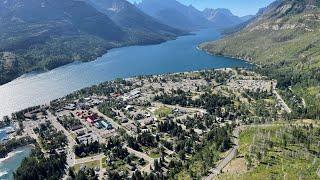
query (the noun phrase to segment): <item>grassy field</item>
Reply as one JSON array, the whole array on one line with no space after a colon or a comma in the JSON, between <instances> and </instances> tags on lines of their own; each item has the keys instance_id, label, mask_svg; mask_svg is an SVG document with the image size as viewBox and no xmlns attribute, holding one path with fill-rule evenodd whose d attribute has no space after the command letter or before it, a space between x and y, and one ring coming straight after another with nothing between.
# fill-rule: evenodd
<instances>
[{"instance_id":1,"label":"grassy field","mask_svg":"<svg viewBox=\"0 0 320 180\"><path fill-rule=\"evenodd\" d=\"M80 170L81 167L86 166L88 168L96 168L96 167L100 168L100 165L101 161L99 160L95 160L97 161L91 161L86 163L80 164L76 164L74 167L74 168L76 172Z\"/></svg>"},{"instance_id":2,"label":"grassy field","mask_svg":"<svg viewBox=\"0 0 320 180\"><path fill-rule=\"evenodd\" d=\"M160 158L160 154L158 153L151 153L149 156L152 158L157 159L155 158Z\"/></svg>"},{"instance_id":3,"label":"grassy field","mask_svg":"<svg viewBox=\"0 0 320 180\"><path fill-rule=\"evenodd\" d=\"M298 178L307 179L319 179L316 173L318 168L320 167L320 160L319 156L320 150L318 143L320 139L319 135L320 129L316 127L311 128L308 126L300 124L298 125L279 124L267 127L252 127L245 130L240 134L239 149L239 154L237 159L227 167L228 171L219 176L218 179L241 179L245 180L256 179L300 179ZM241 170L236 170L230 166L237 166L241 161L245 161L246 167ZM250 165L249 161L251 161L251 165Z\"/></svg>"},{"instance_id":4,"label":"grassy field","mask_svg":"<svg viewBox=\"0 0 320 180\"><path fill-rule=\"evenodd\" d=\"M161 118L165 117L171 114L172 114L172 109L168 107L164 106L159 108L155 111L154 115L155 114L157 117Z\"/></svg>"},{"instance_id":5,"label":"grassy field","mask_svg":"<svg viewBox=\"0 0 320 180\"><path fill-rule=\"evenodd\" d=\"M101 162L102 160L102 168L106 168L107 166L106 162L107 158L108 157L103 157L105 158L102 158Z\"/></svg>"}]
</instances>

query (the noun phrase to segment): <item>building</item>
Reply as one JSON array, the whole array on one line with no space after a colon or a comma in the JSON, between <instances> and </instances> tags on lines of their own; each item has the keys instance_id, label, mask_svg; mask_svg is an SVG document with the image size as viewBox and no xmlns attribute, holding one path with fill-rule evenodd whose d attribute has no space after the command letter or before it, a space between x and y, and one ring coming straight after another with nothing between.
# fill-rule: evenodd
<instances>
[{"instance_id":1,"label":"building","mask_svg":"<svg viewBox=\"0 0 320 180\"><path fill-rule=\"evenodd\" d=\"M96 128L101 129L102 127L100 122L98 122L94 123L94 124Z\"/></svg>"},{"instance_id":2,"label":"building","mask_svg":"<svg viewBox=\"0 0 320 180\"><path fill-rule=\"evenodd\" d=\"M90 125L94 124L97 119L98 118L94 115L91 115L87 117L86 121L90 124L92 124Z\"/></svg>"},{"instance_id":3,"label":"building","mask_svg":"<svg viewBox=\"0 0 320 180\"><path fill-rule=\"evenodd\" d=\"M133 90L127 94L126 93L123 97L123 101L126 101L137 98L140 96L141 92L138 90Z\"/></svg>"},{"instance_id":4,"label":"building","mask_svg":"<svg viewBox=\"0 0 320 180\"><path fill-rule=\"evenodd\" d=\"M140 95L141 92L140 91L136 89L137 90L133 90L128 94L132 97L139 95Z\"/></svg>"},{"instance_id":5,"label":"building","mask_svg":"<svg viewBox=\"0 0 320 180\"><path fill-rule=\"evenodd\" d=\"M36 115L31 113L32 112L27 112L29 113L25 113L24 116L26 119L35 119L36 117Z\"/></svg>"},{"instance_id":6,"label":"building","mask_svg":"<svg viewBox=\"0 0 320 180\"><path fill-rule=\"evenodd\" d=\"M134 124L130 123L127 123L129 124L125 124L124 127L127 129L136 133L138 133L138 129Z\"/></svg>"},{"instance_id":7,"label":"building","mask_svg":"<svg viewBox=\"0 0 320 180\"><path fill-rule=\"evenodd\" d=\"M91 143L96 141L98 140L91 135L93 134L86 134L82 136L78 136L77 139L80 143Z\"/></svg>"},{"instance_id":8,"label":"building","mask_svg":"<svg viewBox=\"0 0 320 180\"><path fill-rule=\"evenodd\" d=\"M66 110L73 111L77 108L76 107L75 104L69 104L63 108Z\"/></svg>"},{"instance_id":9,"label":"building","mask_svg":"<svg viewBox=\"0 0 320 180\"><path fill-rule=\"evenodd\" d=\"M125 109L127 111L133 111L134 109L135 108L131 105L127 105Z\"/></svg>"},{"instance_id":10,"label":"building","mask_svg":"<svg viewBox=\"0 0 320 180\"><path fill-rule=\"evenodd\" d=\"M147 118L140 121L141 125L141 126L145 126L150 125L154 123L154 118L150 117L151 118Z\"/></svg>"},{"instance_id":11,"label":"building","mask_svg":"<svg viewBox=\"0 0 320 180\"><path fill-rule=\"evenodd\" d=\"M81 125L74 125L76 126L72 126L70 129L71 131L75 131L83 128L83 126Z\"/></svg>"},{"instance_id":12,"label":"building","mask_svg":"<svg viewBox=\"0 0 320 180\"><path fill-rule=\"evenodd\" d=\"M109 130L113 129L113 128L111 124L106 122L107 121L102 120L101 123L107 130Z\"/></svg>"}]
</instances>

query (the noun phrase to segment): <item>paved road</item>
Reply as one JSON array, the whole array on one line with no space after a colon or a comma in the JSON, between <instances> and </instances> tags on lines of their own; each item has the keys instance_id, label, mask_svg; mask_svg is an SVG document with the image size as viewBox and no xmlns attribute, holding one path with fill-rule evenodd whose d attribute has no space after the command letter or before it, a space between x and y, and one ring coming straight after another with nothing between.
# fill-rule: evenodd
<instances>
[{"instance_id":1,"label":"paved road","mask_svg":"<svg viewBox=\"0 0 320 180\"><path fill-rule=\"evenodd\" d=\"M140 170L143 172L151 172L150 167L152 167L154 164L154 159L150 157L146 154L132 149L132 148L126 146L126 145L124 147L129 151L127 152L131 153L140 158L142 158L148 162L148 163L145 167ZM102 117L112 124L112 126L116 129L121 128L119 129L124 129L128 135L133 136L135 136L135 134L131 131L125 128L121 125L116 122L112 119L100 112L99 112L97 108L91 109L93 111L91 112L97 113L98 116ZM102 155L104 154L102 154L92 157L85 158L79 159L76 160L75 164L79 164L92 161L101 159L106 156Z\"/></svg>"},{"instance_id":2,"label":"paved road","mask_svg":"<svg viewBox=\"0 0 320 180\"><path fill-rule=\"evenodd\" d=\"M277 99L284 111L285 111L290 114L292 111L289 107L285 102L281 96L280 96L276 90L276 86L277 84L275 81L273 84L273 92L275 95Z\"/></svg>"},{"instance_id":3,"label":"paved road","mask_svg":"<svg viewBox=\"0 0 320 180\"><path fill-rule=\"evenodd\" d=\"M211 174L208 176L203 178L203 180L212 180L216 175L220 174L220 173L224 167L234 159L237 155L237 153L239 145L239 141L238 136L239 138L240 127L236 127L233 132L233 137L234 137L232 141L233 141L234 145L227 155L227 156L218 163L215 168L214 168L210 170Z\"/></svg>"},{"instance_id":4,"label":"paved road","mask_svg":"<svg viewBox=\"0 0 320 180\"><path fill-rule=\"evenodd\" d=\"M107 121L111 123L112 126L116 129L124 129L128 135L133 136L135 136L133 132L128 130L128 129L125 128L121 125L116 122L111 118L98 111L99 110L95 107L94 109L91 109L91 111L98 114L98 116L102 117L107 120Z\"/></svg>"},{"instance_id":5,"label":"paved road","mask_svg":"<svg viewBox=\"0 0 320 180\"><path fill-rule=\"evenodd\" d=\"M20 137L25 136L29 136L34 139L35 139L38 144L38 145L42 145L41 144L40 140L38 136L33 130L34 128L38 127L38 123L34 121L25 121L23 122L25 134L24 134ZM41 146L41 150L43 153L47 153L46 152ZM16 138L18 138L17 136Z\"/></svg>"},{"instance_id":6,"label":"paved road","mask_svg":"<svg viewBox=\"0 0 320 180\"><path fill-rule=\"evenodd\" d=\"M100 132L100 129L96 129L96 127L91 125L85 121L85 123L82 119L78 119L81 121L82 126L86 129L91 131L91 136L95 138L101 143L106 143L106 138L104 138L100 135L99 130ZM74 112L70 112L72 113L74 117L77 117L75 113Z\"/></svg>"},{"instance_id":7,"label":"paved road","mask_svg":"<svg viewBox=\"0 0 320 180\"><path fill-rule=\"evenodd\" d=\"M58 131L62 131L67 137L68 141L67 154L67 163L68 167L70 167L74 166L75 162L75 155L73 151L73 147L78 144L77 143L73 138L70 132L63 127L57 120L55 116L53 115L48 111L47 110L48 116L48 120L50 120L52 124Z\"/></svg>"},{"instance_id":8,"label":"paved road","mask_svg":"<svg viewBox=\"0 0 320 180\"><path fill-rule=\"evenodd\" d=\"M239 147L239 135L241 130L248 127L264 127L277 126L277 124L263 124L259 125L245 125L236 127L233 131L233 137L232 142L233 140L234 145L227 155L227 156L218 163L215 168L214 168L208 171L211 172L209 176L202 178L204 180L212 180L216 175L220 174L223 168L228 164L237 156L237 152Z\"/></svg>"},{"instance_id":9,"label":"paved road","mask_svg":"<svg viewBox=\"0 0 320 180\"><path fill-rule=\"evenodd\" d=\"M193 112L201 112L205 113L208 112L204 109L198 108L186 107L182 107L178 105L172 105L164 104L156 102L153 102L152 105L156 107L160 107L165 106L170 108L173 109L177 108L188 112L192 111Z\"/></svg>"},{"instance_id":10,"label":"paved road","mask_svg":"<svg viewBox=\"0 0 320 180\"><path fill-rule=\"evenodd\" d=\"M142 158L147 161L148 161L148 164L143 167L140 171L143 172L150 173L151 171L151 167L155 166L154 165L154 161L155 159L150 157L146 154L135 150L131 148L126 145L124 147L127 149L129 153L131 153L140 158Z\"/></svg>"},{"instance_id":11,"label":"paved road","mask_svg":"<svg viewBox=\"0 0 320 180\"><path fill-rule=\"evenodd\" d=\"M301 97L303 107L306 108L306 104L305 99Z\"/></svg>"},{"instance_id":12,"label":"paved road","mask_svg":"<svg viewBox=\"0 0 320 180\"><path fill-rule=\"evenodd\" d=\"M154 159L150 157L146 154L135 150L125 145L124 147L128 150L128 152L133 154L138 157L141 158L142 158L149 162L148 163L145 167L140 170L143 172L151 172L150 167L152 167L154 164ZM125 128L121 125L116 122L112 119L100 112L99 112L97 108L91 109L91 111L98 114L98 116L102 117L112 124L112 126L116 129L121 128L119 129L124 129L128 135L133 136L135 136L135 134L131 131ZM104 157L104 155L97 155L99 156L95 156L92 160L92 156L91 158L84 158L77 160L76 159L76 164L93 161L96 160L100 159Z\"/></svg>"}]
</instances>

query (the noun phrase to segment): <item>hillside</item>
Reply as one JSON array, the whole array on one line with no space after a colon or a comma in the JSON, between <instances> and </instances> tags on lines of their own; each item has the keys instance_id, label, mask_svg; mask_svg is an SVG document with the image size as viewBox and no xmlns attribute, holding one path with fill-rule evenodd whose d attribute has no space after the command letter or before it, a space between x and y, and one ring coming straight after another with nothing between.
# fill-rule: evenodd
<instances>
[{"instance_id":1,"label":"hillside","mask_svg":"<svg viewBox=\"0 0 320 180\"><path fill-rule=\"evenodd\" d=\"M142 41L148 41L161 42L170 39L174 38L178 35L186 34L182 31L163 24L158 21L152 17L144 13L139 9L132 4L125 0L88 0L91 4L99 10L107 15L118 25L122 27L135 34L135 39Z\"/></svg>"},{"instance_id":2,"label":"hillside","mask_svg":"<svg viewBox=\"0 0 320 180\"><path fill-rule=\"evenodd\" d=\"M6 83L14 79L27 72L49 70L76 61L90 61L95 59L103 54L108 50L115 47L137 44L150 44L159 43L169 39L174 39L183 32L151 20L145 19L141 20L145 15L141 14L137 11L138 16L132 13L131 20L138 20L134 22L147 22L139 26L145 27L149 30L137 30L137 27L129 28L130 25L113 21L116 17L109 18L108 15L99 11L87 2L75 0L0 0L0 84Z\"/></svg>"},{"instance_id":3,"label":"hillside","mask_svg":"<svg viewBox=\"0 0 320 180\"><path fill-rule=\"evenodd\" d=\"M139 3L135 5L147 14L157 19L163 23L173 27L185 30L196 30L196 29L209 27L214 25L210 21L205 18L201 11L198 10L192 6L186 6L175 0L144 0Z\"/></svg>"},{"instance_id":4,"label":"hillside","mask_svg":"<svg viewBox=\"0 0 320 180\"><path fill-rule=\"evenodd\" d=\"M271 4L266 8L262 9L256 17L240 31L215 42L203 43L200 47L210 53L217 55L230 56L245 59L256 64L260 65L260 72L275 78L279 81L279 86L284 90L284 94L294 94L288 97L287 101L306 101L306 108L300 107L296 115L319 119L320 109L320 37L320 13L319 2L316 0L279 0ZM295 103L290 103L294 106Z\"/></svg>"},{"instance_id":5,"label":"hillside","mask_svg":"<svg viewBox=\"0 0 320 180\"><path fill-rule=\"evenodd\" d=\"M99 12L94 8L83 2L70 0L34 0L30 1L24 0L13 0L9 1L1 0L0 5L1 12L0 17L0 53L0 80L0 84L8 82L26 72L34 70L42 70L51 69L77 60L88 61L100 55L108 49L121 44L125 40L128 35L110 19L105 15Z\"/></svg>"},{"instance_id":6,"label":"hillside","mask_svg":"<svg viewBox=\"0 0 320 180\"><path fill-rule=\"evenodd\" d=\"M319 135L320 129L314 121L296 121L289 123L284 121L283 122L265 125L252 125L242 129L239 138L239 143L238 156L224 169L222 174L214 179L221 180L254 180L259 179L263 180L276 179L319 179L317 172L320 165L319 158L316 154L320 152L317 144L319 140Z\"/></svg>"},{"instance_id":7,"label":"hillside","mask_svg":"<svg viewBox=\"0 0 320 180\"><path fill-rule=\"evenodd\" d=\"M240 17L240 19L244 22L248 21L255 17L254 15L248 15Z\"/></svg>"}]
</instances>

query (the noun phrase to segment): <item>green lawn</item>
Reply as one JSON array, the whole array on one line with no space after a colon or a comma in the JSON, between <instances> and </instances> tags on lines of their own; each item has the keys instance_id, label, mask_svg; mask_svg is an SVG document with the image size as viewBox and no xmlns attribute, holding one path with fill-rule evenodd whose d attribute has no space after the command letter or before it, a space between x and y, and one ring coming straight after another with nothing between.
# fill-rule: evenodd
<instances>
[{"instance_id":1,"label":"green lawn","mask_svg":"<svg viewBox=\"0 0 320 180\"><path fill-rule=\"evenodd\" d=\"M74 168L76 172L79 171L82 166L85 166L89 168L96 168L96 167L100 168L100 162L101 164L100 160L94 160L96 161L91 161L86 163L78 164L75 165Z\"/></svg>"},{"instance_id":2,"label":"green lawn","mask_svg":"<svg viewBox=\"0 0 320 180\"><path fill-rule=\"evenodd\" d=\"M154 115L155 114L157 117L161 118L165 117L171 114L172 114L172 109L168 107L164 106L159 108L155 111Z\"/></svg>"},{"instance_id":3,"label":"green lawn","mask_svg":"<svg viewBox=\"0 0 320 180\"><path fill-rule=\"evenodd\" d=\"M101 162L102 160L102 168L106 168L107 166L106 161L107 157L103 157L105 158L102 158Z\"/></svg>"},{"instance_id":4,"label":"green lawn","mask_svg":"<svg viewBox=\"0 0 320 180\"><path fill-rule=\"evenodd\" d=\"M160 154L158 153L151 153L149 156L152 158L157 159L155 158L160 158Z\"/></svg>"}]
</instances>

